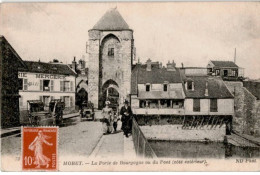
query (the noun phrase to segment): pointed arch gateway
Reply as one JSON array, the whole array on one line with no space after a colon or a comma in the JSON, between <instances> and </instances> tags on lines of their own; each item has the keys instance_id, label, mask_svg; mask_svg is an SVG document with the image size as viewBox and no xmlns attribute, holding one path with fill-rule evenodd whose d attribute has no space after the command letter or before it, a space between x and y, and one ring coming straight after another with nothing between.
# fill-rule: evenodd
<instances>
[{"instance_id":1,"label":"pointed arch gateway","mask_svg":"<svg viewBox=\"0 0 260 175\"><path fill-rule=\"evenodd\" d=\"M113 80L111 79L105 82L102 87L102 95L100 97L100 108L103 108L105 105L105 101L110 101L112 109L113 108L117 108L119 106L120 96L121 93L120 92L118 84Z\"/></svg>"}]
</instances>

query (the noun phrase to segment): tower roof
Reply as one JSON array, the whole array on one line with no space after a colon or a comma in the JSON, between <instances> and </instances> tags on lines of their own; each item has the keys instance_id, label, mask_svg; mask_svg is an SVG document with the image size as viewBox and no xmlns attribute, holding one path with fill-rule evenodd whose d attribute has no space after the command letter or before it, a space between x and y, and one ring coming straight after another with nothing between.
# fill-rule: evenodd
<instances>
[{"instance_id":1,"label":"tower roof","mask_svg":"<svg viewBox=\"0 0 260 175\"><path fill-rule=\"evenodd\" d=\"M93 29L96 30L131 30L128 25L123 18L116 8L111 8L113 9L108 10L102 17L94 26Z\"/></svg>"}]
</instances>

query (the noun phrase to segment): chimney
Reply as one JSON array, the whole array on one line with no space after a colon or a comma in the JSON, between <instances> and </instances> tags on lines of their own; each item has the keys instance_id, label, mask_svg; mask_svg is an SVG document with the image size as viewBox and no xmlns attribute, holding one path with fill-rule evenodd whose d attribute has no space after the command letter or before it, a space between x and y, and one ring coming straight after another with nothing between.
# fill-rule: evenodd
<instances>
[{"instance_id":1,"label":"chimney","mask_svg":"<svg viewBox=\"0 0 260 175\"><path fill-rule=\"evenodd\" d=\"M208 81L206 81L205 94L203 95L208 96Z\"/></svg>"},{"instance_id":2,"label":"chimney","mask_svg":"<svg viewBox=\"0 0 260 175\"><path fill-rule=\"evenodd\" d=\"M184 64L182 63L181 62L182 68L184 68Z\"/></svg>"},{"instance_id":3,"label":"chimney","mask_svg":"<svg viewBox=\"0 0 260 175\"><path fill-rule=\"evenodd\" d=\"M147 69L147 71L151 71L152 62L150 58L149 58L146 63L147 65L146 71Z\"/></svg>"},{"instance_id":4,"label":"chimney","mask_svg":"<svg viewBox=\"0 0 260 175\"><path fill-rule=\"evenodd\" d=\"M176 65L174 61L173 60L171 64L168 60L167 67L167 71L175 71L175 67Z\"/></svg>"},{"instance_id":5,"label":"chimney","mask_svg":"<svg viewBox=\"0 0 260 175\"><path fill-rule=\"evenodd\" d=\"M76 57L74 57L74 60L72 62L72 68L75 72L76 70Z\"/></svg>"}]
</instances>

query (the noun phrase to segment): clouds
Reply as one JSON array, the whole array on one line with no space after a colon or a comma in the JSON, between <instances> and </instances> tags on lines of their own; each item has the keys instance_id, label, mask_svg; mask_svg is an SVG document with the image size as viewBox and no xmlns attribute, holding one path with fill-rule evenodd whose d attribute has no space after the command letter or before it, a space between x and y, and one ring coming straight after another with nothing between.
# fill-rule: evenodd
<instances>
[{"instance_id":1,"label":"clouds","mask_svg":"<svg viewBox=\"0 0 260 175\"><path fill-rule=\"evenodd\" d=\"M212 3L203 2L197 3L183 3L177 2L175 3L29 3L19 4L11 3L3 4L1 8L1 12L3 16L1 19L1 34L5 35L6 37L24 60L38 60L49 61L56 58L66 63L70 63L74 56L80 57L85 54L86 43L88 39L88 30L92 28L99 19L108 9L116 6L128 24L134 31L135 45L137 49L137 55L143 63L148 58L161 61L165 63L169 60L174 60L179 66L182 62L188 66L206 66L208 60L212 59L233 60L234 48L237 47L237 63L242 67L246 68L246 75L255 78L260 78L260 7L258 2L234 2L224 3L220 2Z\"/></svg>"}]
</instances>

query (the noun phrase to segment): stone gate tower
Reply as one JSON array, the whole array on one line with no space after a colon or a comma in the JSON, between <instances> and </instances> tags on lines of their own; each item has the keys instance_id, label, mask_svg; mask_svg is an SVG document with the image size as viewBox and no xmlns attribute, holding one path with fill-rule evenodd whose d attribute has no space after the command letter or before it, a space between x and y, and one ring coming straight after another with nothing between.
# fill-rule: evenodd
<instances>
[{"instance_id":1,"label":"stone gate tower","mask_svg":"<svg viewBox=\"0 0 260 175\"><path fill-rule=\"evenodd\" d=\"M89 32L89 72L88 76L89 90L88 89L89 96L89 100L94 103L95 108L101 108L103 105L107 94L112 88L112 92L116 91L119 96L117 100L119 104L122 104L124 99L128 98L130 92L131 78L131 70L133 58L133 49L134 45L133 32L117 10L118 9L114 8L106 12L103 16Z\"/></svg>"}]
</instances>

